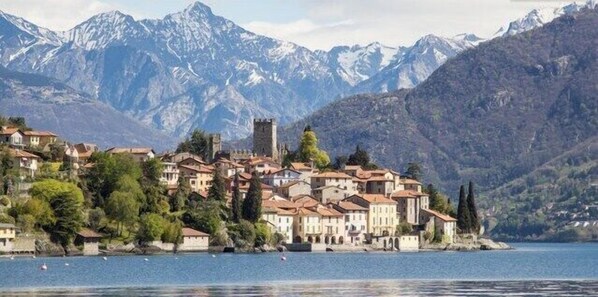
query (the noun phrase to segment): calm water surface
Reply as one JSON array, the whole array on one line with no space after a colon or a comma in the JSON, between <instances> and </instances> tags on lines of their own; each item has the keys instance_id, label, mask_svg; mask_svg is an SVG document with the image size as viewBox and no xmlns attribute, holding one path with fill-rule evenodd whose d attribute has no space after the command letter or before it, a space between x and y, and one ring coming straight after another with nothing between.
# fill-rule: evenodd
<instances>
[{"instance_id":1,"label":"calm water surface","mask_svg":"<svg viewBox=\"0 0 598 297\"><path fill-rule=\"evenodd\" d=\"M279 253L257 254L199 254L150 256L136 256L109 257L105 262L101 257L33 258L0 259L0 295L42 296L63 295L92 296L364 296L493 296L498 295L527 296L598 296L598 244L514 244L515 251L389 253L286 253L287 261L281 261ZM39 265L47 263L48 271L39 271Z\"/></svg>"}]
</instances>

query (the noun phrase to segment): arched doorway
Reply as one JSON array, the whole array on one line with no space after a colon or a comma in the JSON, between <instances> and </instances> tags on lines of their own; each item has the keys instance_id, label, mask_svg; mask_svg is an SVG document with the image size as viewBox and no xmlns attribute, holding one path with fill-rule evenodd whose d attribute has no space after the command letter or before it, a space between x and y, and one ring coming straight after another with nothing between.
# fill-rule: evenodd
<instances>
[{"instance_id":1,"label":"arched doorway","mask_svg":"<svg viewBox=\"0 0 598 297\"><path fill-rule=\"evenodd\" d=\"M333 236L331 239L331 244L336 244L336 237Z\"/></svg>"},{"instance_id":2,"label":"arched doorway","mask_svg":"<svg viewBox=\"0 0 598 297\"><path fill-rule=\"evenodd\" d=\"M340 236L339 239L339 244L344 244L344 240L343 236Z\"/></svg>"},{"instance_id":3,"label":"arched doorway","mask_svg":"<svg viewBox=\"0 0 598 297\"><path fill-rule=\"evenodd\" d=\"M394 245L393 244L393 239L391 238L389 238L389 248L392 249L393 249Z\"/></svg>"},{"instance_id":4,"label":"arched doorway","mask_svg":"<svg viewBox=\"0 0 598 297\"><path fill-rule=\"evenodd\" d=\"M394 240L394 246L397 250L399 247L399 240L400 239L396 238Z\"/></svg>"},{"instance_id":5,"label":"arched doorway","mask_svg":"<svg viewBox=\"0 0 598 297\"><path fill-rule=\"evenodd\" d=\"M315 238L316 243L320 243L321 241L320 236L316 236L316 240Z\"/></svg>"},{"instance_id":6,"label":"arched doorway","mask_svg":"<svg viewBox=\"0 0 598 297\"><path fill-rule=\"evenodd\" d=\"M299 236L295 236L293 242L296 243L300 243L302 242L302 238Z\"/></svg>"},{"instance_id":7,"label":"arched doorway","mask_svg":"<svg viewBox=\"0 0 598 297\"><path fill-rule=\"evenodd\" d=\"M307 239L309 243L313 243L313 239L312 236L308 236L308 239Z\"/></svg>"},{"instance_id":8,"label":"arched doorway","mask_svg":"<svg viewBox=\"0 0 598 297\"><path fill-rule=\"evenodd\" d=\"M325 244L329 244L330 241L328 236L325 236L324 244L325 242Z\"/></svg>"},{"instance_id":9,"label":"arched doorway","mask_svg":"<svg viewBox=\"0 0 598 297\"><path fill-rule=\"evenodd\" d=\"M387 240L385 239L384 238L383 243L384 249L388 248L387 247Z\"/></svg>"}]
</instances>

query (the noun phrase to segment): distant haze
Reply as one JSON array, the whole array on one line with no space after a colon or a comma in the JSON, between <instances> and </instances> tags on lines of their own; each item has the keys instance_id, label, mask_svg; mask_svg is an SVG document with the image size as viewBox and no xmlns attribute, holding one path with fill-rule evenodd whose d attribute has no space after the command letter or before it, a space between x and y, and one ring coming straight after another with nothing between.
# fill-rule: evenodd
<instances>
[{"instance_id":1,"label":"distant haze","mask_svg":"<svg viewBox=\"0 0 598 297\"><path fill-rule=\"evenodd\" d=\"M368 44L375 41L392 46L410 45L422 36L428 34L451 36L466 32L489 38L503 25L526 14L532 9L537 8L560 7L573 1L459 0L392 0L299 0L291 1L269 0L207 0L203 2L211 7L214 13L225 17L256 33L296 43L311 49L322 49L327 50L336 45ZM67 30L98 13L113 10L119 10L136 18L160 18L169 13L179 11L194 1L188 0L0 0L0 10L20 16L37 24L53 30Z\"/></svg>"}]
</instances>

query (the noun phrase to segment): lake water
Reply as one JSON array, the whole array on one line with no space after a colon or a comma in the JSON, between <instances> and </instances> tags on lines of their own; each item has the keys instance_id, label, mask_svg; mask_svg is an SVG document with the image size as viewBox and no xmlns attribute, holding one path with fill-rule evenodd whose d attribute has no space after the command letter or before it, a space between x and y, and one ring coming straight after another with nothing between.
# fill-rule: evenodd
<instances>
[{"instance_id":1,"label":"lake water","mask_svg":"<svg viewBox=\"0 0 598 297\"><path fill-rule=\"evenodd\" d=\"M301 296L463 296L524 295L528 293L559 296L598 296L598 244L512 244L517 250L507 251L459 252L379 253L286 253L286 261L280 261L281 253L251 254L202 254L109 257L106 261L100 257L32 258L0 258L0 295L42 296L65 295L88 296ZM48 267L47 271L38 270L44 262Z\"/></svg>"}]
</instances>

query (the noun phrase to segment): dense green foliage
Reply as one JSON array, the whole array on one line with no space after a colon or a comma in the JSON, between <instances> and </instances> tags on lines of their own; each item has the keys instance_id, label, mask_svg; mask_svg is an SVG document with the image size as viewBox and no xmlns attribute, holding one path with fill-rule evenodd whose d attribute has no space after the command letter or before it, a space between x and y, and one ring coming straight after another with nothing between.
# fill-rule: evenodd
<instances>
[{"instance_id":1,"label":"dense green foliage","mask_svg":"<svg viewBox=\"0 0 598 297\"><path fill-rule=\"evenodd\" d=\"M187 138L177 146L176 153L187 152L194 154L201 157L205 160L207 159L208 151L208 145L209 143L208 138L204 131L199 129L195 129L189 138Z\"/></svg>"},{"instance_id":2,"label":"dense green foliage","mask_svg":"<svg viewBox=\"0 0 598 297\"><path fill-rule=\"evenodd\" d=\"M214 171L213 176L212 183L208 191L208 195L207 199L209 200L222 201L220 202L225 201L226 197L226 187L224 179L221 174L220 170L217 167Z\"/></svg>"},{"instance_id":3,"label":"dense green foliage","mask_svg":"<svg viewBox=\"0 0 598 297\"><path fill-rule=\"evenodd\" d=\"M234 184L232 190L231 213L231 218L234 223L239 223L243 216L242 215L242 207L241 194L239 188L239 175L237 172L234 177Z\"/></svg>"},{"instance_id":4,"label":"dense green foliage","mask_svg":"<svg viewBox=\"0 0 598 297\"><path fill-rule=\"evenodd\" d=\"M465 190L463 185L461 185L459 195L459 201L457 211L457 226L460 232L465 233L470 233L471 229L470 222L471 222L470 215L470 210L469 210L465 194Z\"/></svg>"},{"instance_id":5,"label":"dense green foliage","mask_svg":"<svg viewBox=\"0 0 598 297\"><path fill-rule=\"evenodd\" d=\"M475 198L473 182L469 182L468 190L468 194L466 199L467 201L467 207L469 211L469 227L473 233L478 234L479 234L480 228L481 227L476 204L475 202Z\"/></svg>"},{"instance_id":6,"label":"dense green foliage","mask_svg":"<svg viewBox=\"0 0 598 297\"><path fill-rule=\"evenodd\" d=\"M252 223L256 223L261 217L261 212L262 194L261 183L260 179L257 174L253 174L248 191L242 205L242 215L243 219L248 221Z\"/></svg>"}]
</instances>

